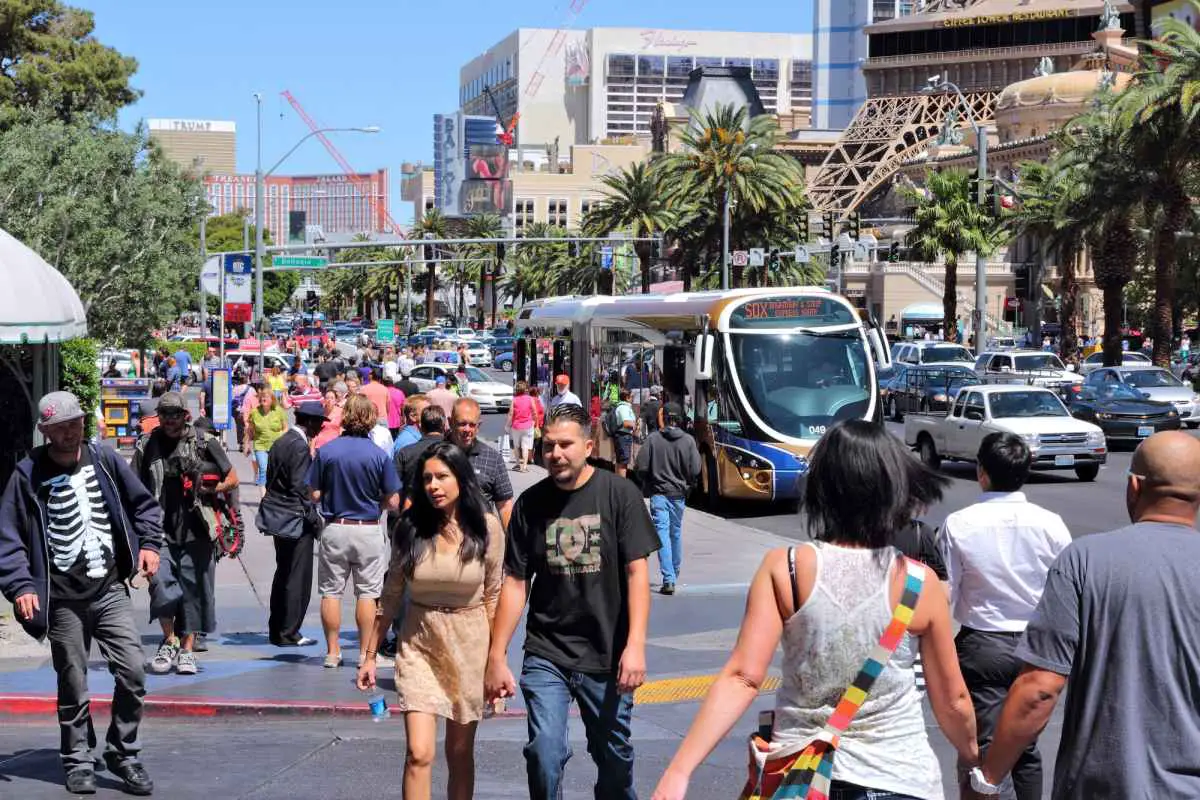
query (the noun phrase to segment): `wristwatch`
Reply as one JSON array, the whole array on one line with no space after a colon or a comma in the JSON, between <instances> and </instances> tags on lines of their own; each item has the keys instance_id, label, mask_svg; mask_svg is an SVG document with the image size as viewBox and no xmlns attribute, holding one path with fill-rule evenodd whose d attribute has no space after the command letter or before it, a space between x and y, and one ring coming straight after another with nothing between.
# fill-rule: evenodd
<instances>
[{"instance_id":1,"label":"wristwatch","mask_svg":"<svg viewBox=\"0 0 1200 800\"><path fill-rule=\"evenodd\" d=\"M992 784L987 781L980 767L974 767L969 774L970 784L973 791L981 795L994 796L1000 796L1003 781L999 784Z\"/></svg>"}]
</instances>

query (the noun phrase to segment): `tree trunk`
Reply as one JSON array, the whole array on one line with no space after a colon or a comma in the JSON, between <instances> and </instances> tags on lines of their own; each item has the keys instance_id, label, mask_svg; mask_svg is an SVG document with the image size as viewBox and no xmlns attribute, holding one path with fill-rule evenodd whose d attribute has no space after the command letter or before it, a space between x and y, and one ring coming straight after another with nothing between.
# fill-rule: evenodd
<instances>
[{"instance_id":1,"label":"tree trunk","mask_svg":"<svg viewBox=\"0 0 1200 800\"><path fill-rule=\"evenodd\" d=\"M1060 310L1059 319L1060 325L1059 354L1064 363L1075 361L1078 344L1076 324L1078 293L1078 285L1075 272L1078 253L1078 248L1072 245L1064 254L1060 267Z\"/></svg>"},{"instance_id":2,"label":"tree trunk","mask_svg":"<svg viewBox=\"0 0 1200 800\"><path fill-rule=\"evenodd\" d=\"M641 277L641 290L644 295L650 293L651 279L651 267L650 260L651 252L649 246L644 243L636 243L635 249L639 262Z\"/></svg>"},{"instance_id":3,"label":"tree trunk","mask_svg":"<svg viewBox=\"0 0 1200 800\"><path fill-rule=\"evenodd\" d=\"M1119 366L1122 361L1122 314L1124 285L1117 286L1106 286L1103 290L1103 303L1105 318L1105 322L1103 338L1103 366Z\"/></svg>"},{"instance_id":4,"label":"tree trunk","mask_svg":"<svg viewBox=\"0 0 1200 800\"><path fill-rule=\"evenodd\" d=\"M944 279L943 310L943 335L946 341L955 341L957 336L957 254L952 254L946 257ZM975 334L978 332L976 327Z\"/></svg>"},{"instance_id":5,"label":"tree trunk","mask_svg":"<svg viewBox=\"0 0 1200 800\"><path fill-rule=\"evenodd\" d=\"M1155 244L1155 302L1153 316L1153 362L1160 367L1169 368L1174 328L1174 311L1178 262L1177 233L1183 229L1190 214L1189 201L1181 187L1174 186L1165 203L1163 222L1157 232Z\"/></svg>"},{"instance_id":6,"label":"tree trunk","mask_svg":"<svg viewBox=\"0 0 1200 800\"><path fill-rule=\"evenodd\" d=\"M427 263L425 308L426 314L426 325L431 326L434 322L435 292L436 286L436 262Z\"/></svg>"}]
</instances>

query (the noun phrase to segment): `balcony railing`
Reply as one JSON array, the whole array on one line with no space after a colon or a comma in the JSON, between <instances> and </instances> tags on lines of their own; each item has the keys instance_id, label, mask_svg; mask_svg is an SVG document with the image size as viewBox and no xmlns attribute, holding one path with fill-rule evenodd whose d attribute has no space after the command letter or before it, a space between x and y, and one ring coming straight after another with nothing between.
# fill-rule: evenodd
<instances>
[{"instance_id":1,"label":"balcony railing","mask_svg":"<svg viewBox=\"0 0 1200 800\"><path fill-rule=\"evenodd\" d=\"M863 64L865 70L886 68L909 65L953 63L1062 55L1083 54L1096 50L1096 43L1091 41L1002 47L982 48L952 51L936 51L921 53L873 57L867 58ZM1136 39L1122 39L1122 45L1136 46Z\"/></svg>"}]
</instances>

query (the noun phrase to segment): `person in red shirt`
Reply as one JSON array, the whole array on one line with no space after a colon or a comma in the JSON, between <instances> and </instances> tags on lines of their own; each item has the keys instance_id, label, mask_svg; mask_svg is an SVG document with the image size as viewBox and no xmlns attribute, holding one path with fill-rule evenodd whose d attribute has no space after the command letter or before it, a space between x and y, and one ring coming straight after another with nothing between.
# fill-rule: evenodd
<instances>
[{"instance_id":1,"label":"person in red shirt","mask_svg":"<svg viewBox=\"0 0 1200 800\"><path fill-rule=\"evenodd\" d=\"M375 370L371 370L367 375L358 393L372 400L377 410L379 419L386 424L389 417L389 406L392 402L388 390L379 379L379 373Z\"/></svg>"}]
</instances>

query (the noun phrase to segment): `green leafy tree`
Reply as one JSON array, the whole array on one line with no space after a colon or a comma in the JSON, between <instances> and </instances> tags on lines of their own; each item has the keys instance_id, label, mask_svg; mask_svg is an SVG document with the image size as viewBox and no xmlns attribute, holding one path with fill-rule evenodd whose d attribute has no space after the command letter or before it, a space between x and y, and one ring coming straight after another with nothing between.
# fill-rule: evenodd
<instances>
[{"instance_id":1,"label":"green leafy tree","mask_svg":"<svg viewBox=\"0 0 1200 800\"><path fill-rule=\"evenodd\" d=\"M118 110L136 101L141 94L128 84L137 67L137 62L102 44L93 37L94 21L92 13L52 0L0 0L0 124L9 125L18 120L20 110L41 107L49 110L60 120L69 121L81 117L108 118Z\"/></svg>"},{"instance_id":2,"label":"green leafy tree","mask_svg":"<svg viewBox=\"0 0 1200 800\"><path fill-rule=\"evenodd\" d=\"M207 218L205 225L206 252L211 253L237 252L243 250L246 243L244 239L245 231L244 220L249 212L244 210ZM301 276L293 271L263 272L263 305L265 315L274 315L291 304L291 298L301 282ZM208 296L209 312L219 314L219 297ZM269 247L273 242L270 230L264 228L264 244ZM248 229L251 248L255 239L255 228L252 223ZM264 263L271 266L273 257L269 254Z\"/></svg>"},{"instance_id":3,"label":"green leafy tree","mask_svg":"<svg viewBox=\"0 0 1200 800\"><path fill-rule=\"evenodd\" d=\"M670 228L675 217L668 209L659 180L659 173L645 162L639 162L614 174L607 174L601 178L606 197L593 204L583 221L582 228L590 236L603 236L619 231L627 233L637 240L662 234ZM642 293L649 293L651 281L651 260L654 248L650 241L636 241L633 248L639 260Z\"/></svg>"},{"instance_id":4,"label":"green leafy tree","mask_svg":"<svg viewBox=\"0 0 1200 800\"><path fill-rule=\"evenodd\" d=\"M413 228L413 238L418 239L430 233L434 238L446 238L447 221L443 214L437 209L429 209ZM436 310L437 266L436 261L428 261L424 278L425 286L425 308L427 325L433 325ZM420 248L422 257L424 248Z\"/></svg>"},{"instance_id":5,"label":"green leafy tree","mask_svg":"<svg viewBox=\"0 0 1200 800\"><path fill-rule=\"evenodd\" d=\"M988 255L1002 242L1002 230L989 211L976 202L969 174L963 170L928 171L923 188L901 188L905 196L916 203L914 215L915 223L907 235L907 246L928 262L944 256L945 270L943 305L943 331L946 340L953 340L957 333L957 270L959 258L968 250Z\"/></svg>"},{"instance_id":6,"label":"green leafy tree","mask_svg":"<svg viewBox=\"0 0 1200 800\"><path fill-rule=\"evenodd\" d=\"M87 312L90 334L103 342L137 345L147 342L150 332L195 303L200 265L194 233L204 208L200 184L148 147L144 130L127 134L107 125L91 126L79 121L65 122L43 112L25 113L0 135L0 226L28 245L65 275L79 294Z\"/></svg>"}]
</instances>

